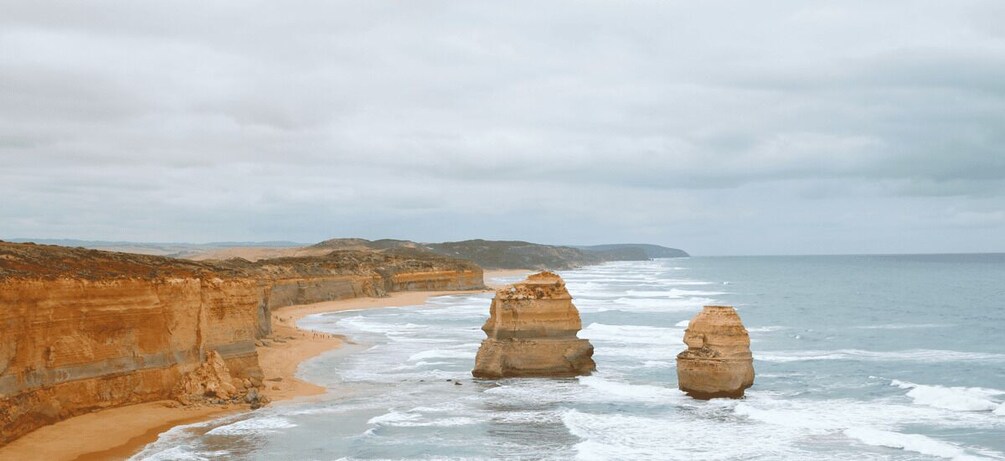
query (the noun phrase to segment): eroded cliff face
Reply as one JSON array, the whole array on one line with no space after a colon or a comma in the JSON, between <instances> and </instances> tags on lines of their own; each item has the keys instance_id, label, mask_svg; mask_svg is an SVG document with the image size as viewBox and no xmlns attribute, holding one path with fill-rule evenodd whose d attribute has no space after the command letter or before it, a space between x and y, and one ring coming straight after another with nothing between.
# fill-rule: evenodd
<instances>
[{"instance_id":1,"label":"eroded cliff face","mask_svg":"<svg viewBox=\"0 0 1005 461\"><path fill-rule=\"evenodd\" d=\"M483 279L483 272L481 268L474 266L449 270L423 270L412 272L404 272L392 274L388 277L387 290L392 292L405 291L446 291L480 289L484 288Z\"/></svg>"},{"instance_id":2,"label":"eroded cliff face","mask_svg":"<svg viewBox=\"0 0 1005 461\"><path fill-rule=\"evenodd\" d=\"M588 340L578 338L577 334L581 328L581 318L561 278L554 273L544 272L529 276L527 280L504 288L497 291L490 308L490 317L483 327L488 337L482 343L477 355L473 376L481 378L493 378L531 376L572 376L588 374L597 368L592 358L593 347Z\"/></svg>"},{"instance_id":3,"label":"eroded cliff face","mask_svg":"<svg viewBox=\"0 0 1005 461\"><path fill-rule=\"evenodd\" d=\"M724 397L733 398L742 398L745 390L753 384L754 376L749 335L734 308L730 306L705 306L703 310L691 320L685 333L684 341L689 348L677 355L677 365L679 388L694 398L705 399Z\"/></svg>"},{"instance_id":4,"label":"eroded cliff face","mask_svg":"<svg viewBox=\"0 0 1005 461\"><path fill-rule=\"evenodd\" d=\"M254 343L259 326L257 321L263 290L256 281L186 278L173 278L161 280L11 280L0 283L0 385L0 444L33 429L80 413L119 405L171 398L173 389L184 374L196 368L211 350L219 353L234 375L240 377L261 377Z\"/></svg>"},{"instance_id":5,"label":"eroded cliff face","mask_svg":"<svg viewBox=\"0 0 1005 461\"><path fill-rule=\"evenodd\" d=\"M262 377L254 341L271 333L271 308L363 296L383 296L389 291L437 289L482 289L482 270L472 264L444 258L422 262L402 257L345 252L322 258L288 258L266 261L188 262L167 258L60 247L0 242L0 446L40 426L98 409L164 399L198 400L199 391L210 397L243 400L245 394L258 395L254 386Z\"/></svg>"}]
</instances>

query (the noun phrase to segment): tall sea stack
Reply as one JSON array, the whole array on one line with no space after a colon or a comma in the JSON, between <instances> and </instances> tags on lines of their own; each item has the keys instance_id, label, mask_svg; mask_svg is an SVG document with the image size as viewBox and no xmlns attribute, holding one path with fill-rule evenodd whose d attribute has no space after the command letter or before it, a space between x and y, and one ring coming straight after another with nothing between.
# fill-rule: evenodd
<instances>
[{"instance_id":1,"label":"tall sea stack","mask_svg":"<svg viewBox=\"0 0 1005 461\"><path fill-rule=\"evenodd\" d=\"M490 317L482 328L488 336L482 343L477 355L472 375L479 378L530 377L565 377L589 374L597 367L592 359L593 347L588 340L578 338L577 334L581 327L581 319L563 280L556 273L542 272L528 276L526 280L497 290L490 308Z\"/></svg>"},{"instance_id":2,"label":"tall sea stack","mask_svg":"<svg viewBox=\"0 0 1005 461\"><path fill-rule=\"evenodd\" d=\"M707 399L723 397L732 398L742 398L745 390L753 384L754 376L749 335L734 308L730 306L705 306L703 310L691 320L684 336L684 341L689 348L677 355L677 367L679 388L696 399Z\"/></svg>"}]
</instances>

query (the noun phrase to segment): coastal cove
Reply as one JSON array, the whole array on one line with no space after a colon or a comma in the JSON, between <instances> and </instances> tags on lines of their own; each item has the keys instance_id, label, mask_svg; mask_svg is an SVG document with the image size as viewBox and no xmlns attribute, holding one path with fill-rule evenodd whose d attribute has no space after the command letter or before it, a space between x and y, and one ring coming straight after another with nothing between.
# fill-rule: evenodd
<instances>
[{"instance_id":1,"label":"coastal cove","mask_svg":"<svg viewBox=\"0 0 1005 461\"><path fill-rule=\"evenodd\" d=\"M337 392L171 430L133 459L426 459L430 458L659 459L834 459L952 460L1003 459L1005 449L999 436L1005 428L1005 395L1000 344L976 338L1000 338L1005 321L999 308L1004 302L997 284L1005 270L1000 255L701 258L613 263L560 272L584 320L580 336L594 343L597 373L580 378L477 380L470 375L491 293L477 293L430 298L425 305L314 314L299 321L301 328L348 335L355 344L303 363L301 377ZM675 360L688 321L706 304L733 304L749 329L758 379L742 400L695 401L677 390ZM955 334L963 327L973 335Z\"/></svg>"},{"instance_id":2,"label":"coastal cove","mask_svg":"<svg viewBox=\"0 0 1005 461\"><path fill-rule=\"evenodd\" d=\"M0 448L0 459L70 461L84 461L128 458L148 444L157 440L158 435L178 425L191 424L231 414L239 414L247 410L216 405L182 406L172 401L159 401L108 409L71 418L36 430ZM262 392L280 406L282 401L309 399L325 393L325 388L296 377L299 364L322 353L344 346L346 338L337 334L324 334L296 328L296 322L306 316L319 313L423 305L430 297L461 293L478 293L466 291L416 291L412 292L394 292L385 297L364 297L277 308L272 313L273 338L280 338L281 342L270 341L269 345L256 347L267 386ZM486 278L525 274L524 270L486 271Z\"/></svg>"}]
</instances>

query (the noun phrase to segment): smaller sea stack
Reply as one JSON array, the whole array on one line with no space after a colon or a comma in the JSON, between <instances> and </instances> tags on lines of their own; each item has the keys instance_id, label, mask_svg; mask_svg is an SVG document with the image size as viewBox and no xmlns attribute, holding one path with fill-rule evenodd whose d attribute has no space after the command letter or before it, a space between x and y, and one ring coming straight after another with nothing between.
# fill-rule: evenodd
<instances>
[{"instance_id":1,"label":"smaller sea stack","mask_svg":"<svg viewBox=\"0 0 1005 461\"><path fill-rule=\"evenodd\" d=\"M745 390L753 384L754 376L749 335L740 318L732 306L705 306L703 310L691 320L684 336L684 341L689 348L677 355L677 367L679 388L692 397L698 399L724 398L742 398Z\"/></svg>"},{"instance_id":2,"label":"smaller sea stack","mask_svg":"<svg viewBox=\"0 0 1005 461\"><path fill-rule=\"evenodd\" d=\"M490 317L482 328L488 336L481 344L472 373L473 377L494 379L508 377L566 377L588 374L597 368L592 358L593 347L588 340L578 338L577 334L581 328L581 319L563 280L556 273L542 272L528 276L526 280L497 290L490 308Z\"/></svg>"}]
</instances>

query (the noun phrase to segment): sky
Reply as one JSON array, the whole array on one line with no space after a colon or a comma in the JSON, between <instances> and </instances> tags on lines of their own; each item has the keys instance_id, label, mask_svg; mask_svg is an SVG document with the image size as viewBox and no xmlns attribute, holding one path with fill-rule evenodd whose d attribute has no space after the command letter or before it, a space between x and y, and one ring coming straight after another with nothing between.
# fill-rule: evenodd
<instances>
[{"instance_id":1,"label":"sky","mask_svg":"<svg viewBox=\"0 0 1005 461\"><path fill-rule=\"evenodd\" d=\"M431 242L476 238L525 240L548 244L655 243L684 249L696 255L980 252L1005 249L1005 1L925 1L516 1L64 2L0 0L0 237L186 242L282 240L312 242L334 237L397 238Z\"/></svg>"}]
</instances>

